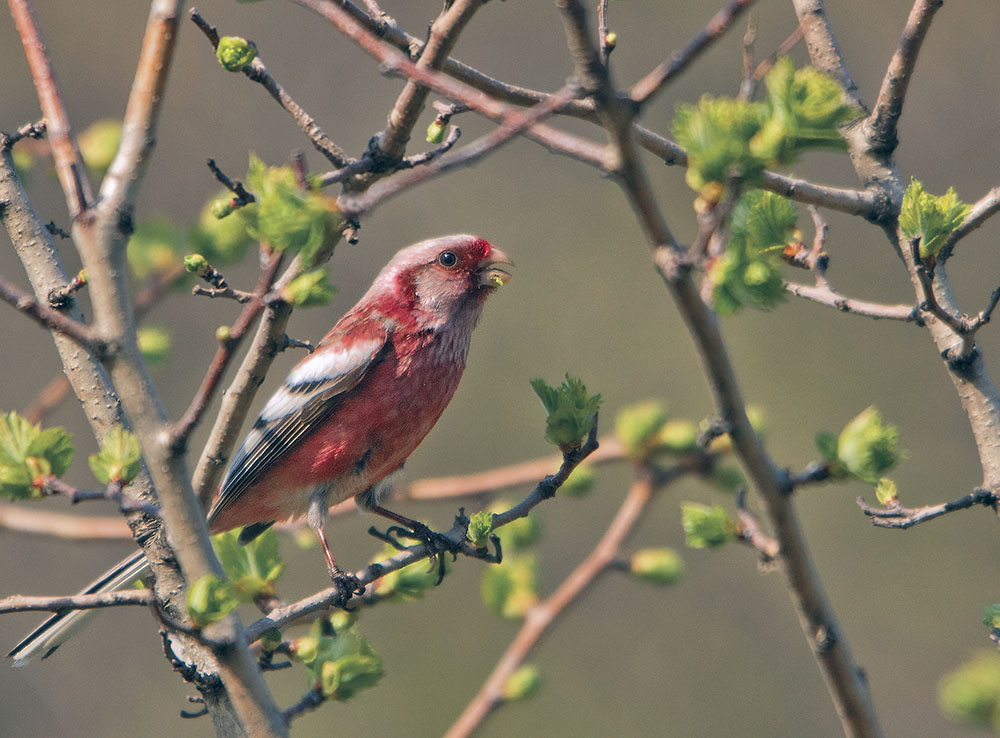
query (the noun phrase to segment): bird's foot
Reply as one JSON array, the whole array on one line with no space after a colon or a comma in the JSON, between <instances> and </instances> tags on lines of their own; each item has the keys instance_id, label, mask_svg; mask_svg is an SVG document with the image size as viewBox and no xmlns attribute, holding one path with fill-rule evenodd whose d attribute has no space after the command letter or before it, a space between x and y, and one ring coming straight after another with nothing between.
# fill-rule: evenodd
<instances>
[{"instance_id":1,"label":"bird's foot","mask_svg":"<svg viewBox=\"0 0 1000 738\"><path fill-rule=\"evenodd\" d=\"M338 590L338 599L335 605L343 609L347 609L347 604L354 595L363 595L367 588L355 575L344 572L338 568L329 570L331 579Z\"/></svg>"},{"instance_id":2,"label":"bird's foot","mask_svg":"<svg viewBox=\"0 0 1000 738\"><path fill-rule=\"evenodd\" d=\"M454 561L457 557L458 546L444 534L434 531L426 525L417 521L410 521L410 527L397 526L389 526L384 533L373 526L369 528L369 534L389 544L398 550L405 550L410 546L401 539L408 539L425 545L431 553L430 561L432 569L436 567L438 571L438 577L435 585L440 584L446 572L446 554L450 553Z\"/></svg>"}]
</instances>

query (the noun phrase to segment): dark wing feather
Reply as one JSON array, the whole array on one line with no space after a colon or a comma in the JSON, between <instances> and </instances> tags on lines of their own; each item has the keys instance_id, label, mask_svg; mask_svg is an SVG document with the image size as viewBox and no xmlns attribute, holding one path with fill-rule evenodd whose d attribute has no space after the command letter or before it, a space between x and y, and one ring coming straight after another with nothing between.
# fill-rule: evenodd
<instances>
[{"instance_id":1,"label":"dark wing feather","mask_svg":"<svg viewBox=\"0 0 1000 738\"><path fill-rule=\"evenodd\" d=\"M308 372L310 359L320 368L326 368L318 352L303 360L290 374L284 385L270 399L234 458L209 515L209 522L263 476L269 468L307 436L338 407L345 394L358 385L367 374L383 357L391 344L387 334L360 344L351 352L342 352L351 362L329 362L329 372Z\"/></svg>"}]
</instances>

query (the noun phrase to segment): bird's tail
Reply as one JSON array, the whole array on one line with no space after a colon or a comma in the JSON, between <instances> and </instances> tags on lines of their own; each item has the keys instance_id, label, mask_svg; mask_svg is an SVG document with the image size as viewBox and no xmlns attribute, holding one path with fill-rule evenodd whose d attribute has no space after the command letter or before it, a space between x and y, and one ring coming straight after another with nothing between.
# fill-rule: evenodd
<instances>
[{"instance_id":1,"label":"bird's tail","mask_svg":"<svg viewBox=\"0 0 1000 738\"><path fill-rule=\"evenodd\" d=\"M37 657L46 658L87 623L99 610L93 609L61 612L49 617L18 643L6 656L13 659L13 666L17 667L24 666ZM142 551L138 551L109 570L83 590L80 594L91 594L119 589L140 578L149 568Z\"/></svg>"}]
</instances>

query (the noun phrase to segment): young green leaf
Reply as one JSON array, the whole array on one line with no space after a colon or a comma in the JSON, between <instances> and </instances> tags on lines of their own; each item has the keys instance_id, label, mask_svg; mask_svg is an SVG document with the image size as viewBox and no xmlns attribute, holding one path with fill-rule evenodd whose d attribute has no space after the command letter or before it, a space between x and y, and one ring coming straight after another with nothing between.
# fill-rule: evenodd
<instances>
[{"instance_id":1,"label":"young green leaf","mask_svg":"<svg viewBox=\"0 0 1000 738\"><path fill-rule=\"evenodd\" d=\"M91 469L97 479L104 484L115 482L127 484L138 475L141 468L141 454L138 441L133 433L120 426L114 426L103 439L100 452L90 456L88 460Z\"/></svg>"},{"instance_id":2,"label":"young green leaf","mask_svg":"<svg viewBox=\"0 0 1000 738\"><path fill-rule=\"evenodd\" d=\"M297 307L310 307L327 305L336 292L335 287L329 283L327 273L324 267L301 274L281 290L281 297L288 303Z\"/></svg>"},{"instance_id":3,"label":"young green leaf","mask_svg":"<svg viewBox=\"0 0 1000 738\"><path fill-rule=\"evenodd\" d=\"M978 728L991 729L995 734L1000 731L1000 658L995 649L979 651L969 660L943 677L938 684L938 701L944 715L954 722Z\"/></svg>"},{"instance_id":4,"label":"young green leaf","mask_svg":"<svg viewBox=\"0 0 1000 738\"><path fill-rule=\"evenodd\" d=\"M686 542L689 547L698 549L718 547L735 539L736 528L723 507L716 505L710 506L693 502L682 502L681 506L682 516L682 525L686 535Z\"/></svg>"},{"instance_id":5,"label":"young green leaf","mask_svg":"<svg viewBox=\"0 0 1000 738\"><path fill-rule=\"evenodd\" d=\"M546 439L565 450L579 446L594 426L594 418L601 404L601 394L590 395L580 379L571 376L567 373L564 382L556 387L549 386L540 377L531 381L531 385L541 401L547 414L546 425Z\"/></svg>"},{"instance_id":6,"label":"young green leaf","mask_svg":"<svg viewBox=\"0 0 1000 738\"><path fill-rule=\"evenodd\" d=\"M912 178L909 186L904 194L899 219L899 225L903 235L910 239L919 238L919 254L922 259L932 258L936 255L951 233L962 224L970 211L971 206L959 200L953 188L949 187L945 195L935 196L927 193L918 179Z\"/></svg>"},{"instance_id":7,"label":"young green leaf","mask_svg":"<svg viewBox=\"0 0 1000 738\"><path fill-rule=\"evenodd\" d=\"M188 614L194 626L200 628L223 619L239 605L239 599L234 590L232 583L221 579L217 576L210 574L199 578L188 587L187 594L187 606Z\"/></svg>"},{"instance_id":8,"label":"young green leaf","mask_svg":"<svg viewBox=\"0 0 1000 738\"><path fill-rule=\"evenodd\" d=\"M486 511L474 512L471 516L467 531L466 536L473 546L477 548L482 548L486 546L489 536L492 531L492 523L493 513Z\"/></svg>"},{"instance_id":9,"label":"young green leaf","mask_svg":"<svg viewBox=\"0 0 1000 738\"><path fill-rule=\"evenodd\" d=\"M629 570L638 578L649 583L661 585L668 585L676 583L682 576L684 569L684 561L677 552L670 548L649 548L637 551L629 558Z\"/></svg>"},{"instance_id":10,"label":"young green leaf","mask_svg":"<svg viewBox=\"0 0 1000 738\"><path fill-rule=\"evenodd\" d=\"M254 43L243 38L234 36L224 36L219 41L216 51L217 58L221 66L229 72L240 72L257 57L257 49Z\"/></svg>"},{"instance_id":11,"label":"young green leaf","mask_svg":"<svg viewBox=\"0 0 1000 738\"><path fill-rule=\"evenodd\" d=\"M520 667L509 676L504 685L503 692L503 698L509 702L526 700L535 695L540 687L542 680L541 674L535 665L525 664Z\"/></svg>"},{"instance_id":12,"label":"young green leaf","mask_svg":"<svg viewBox=\"0 0 1000 738\"><path fill-rule=\"evenodd\" d=\"M837 446L837 460L849 474L872 484L877 484L882 474L892 468L900 459L902 452L898 449L899 431L896 426L885 424L877 409L872 406L863 411L845 426L839 436Z\"/></svg>"},{"instance_id":13,"label":"young green leaf","mask_svg":"<svg viewBox=\"0 0 1000 738\"><path fill-rule=\"evenodd\" d=\"M309 636L294 640L293 656L305 664L311 682L328 698L341 701L351 698L360 690L375 686L384 674L381 660L365 639L361 637L355 627L328 635L320 621L316 621Z\"/></svg>"},{"instance_id":14,"label":"young green leaf","mask_svg":"<svg viewBox=\"0 0 1000 738\"><path fill-rule=\"evenodd\" d=\"M59 426L42 430L40 426L32 424L15 411L5 414L0 413L0 496L15 500L41 497L44 480L49 476L58 477L65 473L71 464L74 454L72 436Z\"/></svg>"},{"instance_id":15,"label":"young green leaf","mask_svg":"<svg viewBox=\"0 0 1000 738\"><path fill-rule=\"evenodd\" d=\"M248 601L260 596L274 596L276 583L286 567L279 553L277 536L271 528L245 545L238 543L239 530L231 530L212 537L213 546L227 576L231 580L236 596L242 601Z\"/></svg>"},{"instance_id":16,"label":"young green leaf","mask_svg":"<svg viewBox=\"0 0 1000 738\"><path fill-rule=\"evenodd\" d=\"M658 444L660 434L668 419L666 406L658 401L649 401L626 406L616 415L614 428L615 434L629 456L640 459L645 458Z\"/></svg>"},{"instance_id":17,"label":"young green leaf","mask_svg":"<svg viewBox=\"0 0 1000 738\"><path fill-rule=\"evenodd\" d=\"M481 581L481 591L484 604L494 615L506 619L518 619L524 617L527 613L538 601L536 578L536 561L534 556L529 553L516 556L506 557L501 565L484 568Z\"/></svg>"}]
</instances>

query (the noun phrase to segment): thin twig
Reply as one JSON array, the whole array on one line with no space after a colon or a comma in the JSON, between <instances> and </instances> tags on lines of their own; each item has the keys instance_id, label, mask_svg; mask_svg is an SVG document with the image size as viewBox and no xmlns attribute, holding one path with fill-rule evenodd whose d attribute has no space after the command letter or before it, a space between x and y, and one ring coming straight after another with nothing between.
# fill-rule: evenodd
<instances>
[{"instance_id":1,"label":"thin twig","mask_svg":"<svg viewBox=\"0 0 1000 738\"><path fill-rule=\"evenodd\" d=\"M283 711L286 722L290 723L295 719L305 714L310 711L315 710L325 702L326 698L323 693L319 688L315 688L306 693L298 702Z\"/></svg>"},{"instance_id":2,"label":"thin twig","mask_svg":"<svg viewBox=\"0 0 1000 738\"><path fill-rule=\"evenodd\" d=\"M894 305L871 302L846 297L835 291L828 286L807 285L791 282L785 282L784 287L786 291L793 295L830 307L842 312L875 319L883 319L917 323L921 323L920 312L917 306L901 304Z\"/></svg>"},{"instance_id":3,"label":"thin twig","mask_svg":"<svg viewBox=\"0 0 1000 738\"><path fill-rule=\"evenodd\" d=\"M708 22L705 26L683 49L676 51L666 60L633 85L628 96L637 103L645 104L671 80L681 72L724 33L741 13L749 7L756 0L733 0L727 6L719 10Z\"/></svg>"},{"instance_id":4,"label":"thin twig","mask_svg":"<svg viewBox=\"0 0 1000 738\"><path fill-rule=\"evenodd\" d=\"M264 297L273 281L281 262L280 254L272 253L258 278L258 282L252 295L236 320L230 328L228 337L217 350L203 380L184 415L174 424L169 433L169 445L176 455L185 452L190 435L203 417L237 349L250 329L265 309Z\"/></svg>"},{"instance_id":5,"label":"thin twig","mask_svg":"<svg viewBox=\"0 0 1000 738\"><path fill-rule=\"evenodd\" d=\"M357 218L373 209L377 205L430 179L462 166L468 166L486 156L528 129L547 116L564 100L574 96L578 89L575 84L569 84L545 102L523 113L512 111L494 131L481 137L452 156L440 159L373 185L362 195L355 197L342 196L337 202L346 218Z\"/></svg>"},{"instance_id":6,"label":"thin twig","mask_svg":"<svg viewBox=\"0 0 1000 738\"><path fill-rule=\"evenodd\" d=\"M350 159L346 154L320 127L316 122L284 89L270 73L259 56L242 70L246 77L264 87L268 92L291 117L317 150L336 167L343 167L350 163ZM196 9L192 8L190 12L191 21L206 35L214 51L218 47L219 37L216 28L207 22Z\"/></svg>"},{"instance_id":7,"label":"thin twig","mask_svg":"<svg viewBox=\"0 0 1000 738\"><path fill-rule=\"evenodd\" d=\"M509 116L517 113L509 106L467 84L450 79L446 74L414 65L406 55L396 51L394 43L380 39L373 29L378 25L365 14L352 6L343 8L323 0L293 0L298 4L311 9L328 20L346 36L375 58L389 71L403 75L447 98L458 101L494 120L503 122ZM537 122L523 134L528 138L537 141L553 152L566 155L598 168L605 168L604 147L599 144ZM359 13L370 23L361 23L357 18Z\"/></svg>"},{"instance_id":8,"label":"thin twig","mask_svg":"<svg viewBox=\"0 0 1000 738\"><path fill-rule=\"evenodd\" d=\"M44 119L39 121L22 125L12 134L7 134L0 131L0 150L10 150L18 141L27 138L39 140L45 136L46 126Z\"/></svg>"},{"instance_id":9,"label":"thin twig","mask_svg":"<svg viewBox=\"0 0 1000 738\"><path fill-rule=\"evenodd\" d=\"M776 560L780 554L780 546L777 540L763 532L755 515L746 508L746 487L741 487L737 494L736 503L738 514L739 523L737 535L740 540L759 551L761 564L770 564Z\"/></svg>"},{"instance_id":10,"label":"thin twig","mask_svg":"<svg viewBox=\"0 0 1000 738\"><path fill-rule=\"evenodd\" d=\"M0 276L0 298L24 314L50 330L66 336L96 355L100 356L107 352L108 345L91 327L72 318L59 311L44 304L28 293L23 291Z\"/></svg>"},{"instance_id":11,"label":"thin twig","mask_svg":"<svg viewBox=\"0 0 1000 738\"><path fill-rule=\"evenodd\" d=\"M870 139L877 154L889 154L895 150L898 144L897 133L897 124L903 108L904 100L920 49L935 13L943 4L943 0L915 0L898 46L889 64L871 114L866 123L870 129Z\"/></svg>"},{"instance_id":12,"label":"thin twig","mask_svg":"<svg viewBox=\"0 0 1000 738\"><path fill-rule=\"evenodd\" d=\"M127 589L91 594L80 594L72 596L36 596L14 595L0 599L0 614L34 611L60 612L121 606L150 605L153 601L152 592L148 589Z\"/></svg>"},{"instance_id":13,"label":"thin twig","mask_svg":"<svg viewBox=\"0 0 1000 738\"><path fill-rule=\"evenodd\" d=\"M906 529L942 516L953 511L966 509L979 505L996 508L998 500L997 494L987 489L979 488L965 496L945 503L915 508L905 508L897 503L883 508L874 508L868 505L861 496L856 501L864 514L872 518L872 522L876 527Z\"/></svg>"},{"instance_id":14,"label":"thin twig","mask_svg":"<svg viewBox=\"0 0 1000 738\"><path fill-rule=\"evenodd\" d=\"M962 239L978 228L988 219L1000 211L1000 187L994 187L971 207L970 211L963 223L951 233L938 253L936 259L937 263L944 263L951 255L956 244Z\"/></svg>"}]
</instances>

